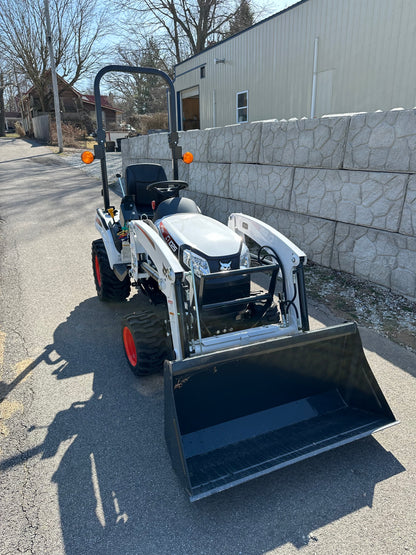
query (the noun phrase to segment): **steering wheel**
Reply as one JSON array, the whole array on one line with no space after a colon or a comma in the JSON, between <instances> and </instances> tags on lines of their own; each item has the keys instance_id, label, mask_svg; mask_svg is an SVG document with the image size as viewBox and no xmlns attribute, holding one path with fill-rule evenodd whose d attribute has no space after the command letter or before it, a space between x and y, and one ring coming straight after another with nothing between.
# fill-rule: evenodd
<instances>
[{"instance_id":1,"label":"steering wheel","mask_svg":"<svg viewBox=\"0 0 416 555\"><path fill-rule=\"evenodd\" d=\"M145 188L149 191L155 190L159 193L163 195L171 194L175 194L181 190L188 187L188 183L184 181L178 180L170 180L166 181L155 182L150 184Z\"/></svg>"}]
</instances>

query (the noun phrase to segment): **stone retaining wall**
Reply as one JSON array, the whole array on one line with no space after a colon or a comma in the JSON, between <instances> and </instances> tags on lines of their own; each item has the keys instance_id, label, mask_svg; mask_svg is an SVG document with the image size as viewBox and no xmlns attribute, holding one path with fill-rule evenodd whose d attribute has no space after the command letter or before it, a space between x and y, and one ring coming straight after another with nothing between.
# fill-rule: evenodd
<instances>
[{"instance_id":1,"label":"stone retaining wall","mask_svg":"<svg viewBox=\"0 0 416 555\"><path fill-rule=\"evenodd\" d=\"M395 111L284 121L268 121L203 130L181 132L179 144L194 153L194 162L189 167L180 162L179 177L189 182L187 195L195 199L204 213L226 222L229 212L240 211L252 215L268 223L289 237L307 253L309 259L328 267L357 275L415 300L416 293L416 110L393 110ZM171 177L170 151L165 133L127 139L122 144L123 170L129 164L147 161L160 162Z\"/></svg>"}]
</instances>

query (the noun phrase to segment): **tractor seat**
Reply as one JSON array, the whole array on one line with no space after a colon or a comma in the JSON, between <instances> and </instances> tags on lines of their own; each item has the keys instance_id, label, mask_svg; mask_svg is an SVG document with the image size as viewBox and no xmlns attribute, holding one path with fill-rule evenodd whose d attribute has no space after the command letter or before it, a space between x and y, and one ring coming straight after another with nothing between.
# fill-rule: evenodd
<instances>
[{"instance_id":1,"label":"tractor seat","mask_svg":"<svg viewBox=\"0 0 416 555\"><path fill-rule=\"evenodd\" d=\"M136 209L140 216L144 214L149 218L153 217L152 201L160 202L160 198L157 191L147 191L147 186L152 183L167 180L166 174L163 168L160 164L150 163L141 163L128 166L125 173L126 191L126 195L130 195L134 196Z\"/></svg>"}]
</instances>

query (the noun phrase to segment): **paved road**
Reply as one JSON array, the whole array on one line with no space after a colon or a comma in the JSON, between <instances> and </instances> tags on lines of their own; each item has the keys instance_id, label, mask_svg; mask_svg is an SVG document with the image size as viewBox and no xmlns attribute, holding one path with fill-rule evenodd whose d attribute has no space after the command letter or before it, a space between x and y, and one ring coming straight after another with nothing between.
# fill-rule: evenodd
<instances>
[{"instance_id":1,"label":"paved road","mask_svg":"<svg viewBox=\"0 0 416 555\"><path fill-rule=\"evenodd\" d=\"M98 182L45 148L20 140L0 139L0 221L1 299L0 322L1 440L0 555L22 553L41 554L206 555L315 554L396 554L416 552L415 523L415 355L365 329L362 336L367 355L380 384L401 424L380 433L190 505L172 470L163 439L163 393L160 375L138 381L126 367L119 338L120 316L144 302L140 295L132 296L125 305L108 305L97 301L91 275L90 244L96 236L93 221L95 208L101 204ZM335 323L335 317L313 305L314 325Z\"/></svg>"}]
</instances>

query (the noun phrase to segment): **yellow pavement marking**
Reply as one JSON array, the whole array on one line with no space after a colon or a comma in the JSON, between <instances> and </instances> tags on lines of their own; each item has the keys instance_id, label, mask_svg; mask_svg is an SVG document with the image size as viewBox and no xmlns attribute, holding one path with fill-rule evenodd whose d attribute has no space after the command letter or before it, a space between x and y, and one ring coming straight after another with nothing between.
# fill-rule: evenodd
<instances>
[{"instance_id":1,"label":"yellow pavement marking","mask_svg":"<svg viewBox=\"0 0 416 555\"><path fill-rule=\"evenodd\" d=\"M3 399L0 404L0 435L4 438L9 437L9 429L6 423L11 417L17 413L23 414L24 410L23 402L6 399ZM23 360L16 364L14 369L16 378L25 372L33 362L34 358ZM4 349L6 334L0 331L0 380L2 379L3 373L4 353ZM26 380L27 376L30 372L30 370L24 375L20 381Z\"/></svg>"},{"instance_id":2,"label":"yellow pavement marking","mask_svg":"<svg viewBox=\"0 0 416 555\"><path fill-rule=\"evenodd\" d=\"M1 382L3 366L4 358L4 346L5 342L6 334L0 331L0 380ZM1 404L0 406L0 436L4 436L8 435L8 431L7 427L3 424L2 420L1 411ZM0 457L2 452L0 448Z\"/></svg>"},{"instance_id":3,"label":"yellow pavement marking","mask_svg":"<svg viewBox=\"0 0 416 555\"><path fill-rule=\"evenodd\" d=\"M19 401L11 401L4 399L0 406L0 434L4 437L8 437L9 433L8 428L4 422L11 418L14 414L18 413L23 414L24 409L23 404Z\"/></svg>"},{"instance_id":4,"label":"yellow pavement marking","mask_svg":"<svg viewBox=\"0 0 416 555\"><path fill-rule=\"evenodd\" d=\"M4 348L6 335L5 333L0 331L0 380L2 376L2 371L4 359Z\"/></svg>"}]
</instances>

